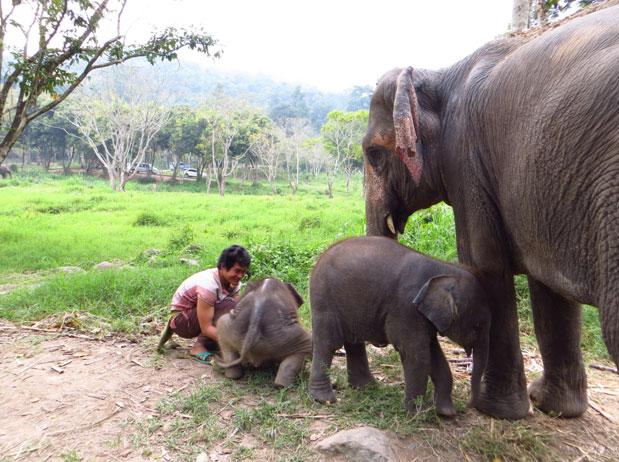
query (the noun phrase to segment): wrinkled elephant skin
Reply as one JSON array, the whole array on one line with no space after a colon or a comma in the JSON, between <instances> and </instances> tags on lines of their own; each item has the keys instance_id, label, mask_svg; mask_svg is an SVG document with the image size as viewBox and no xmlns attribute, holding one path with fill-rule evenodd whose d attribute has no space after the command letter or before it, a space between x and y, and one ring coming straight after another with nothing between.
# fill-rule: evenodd
<instances>
[{"instance_id":1,"label":"wrinkled elephant skin","mask_svg":"<svg viewBox=\"0 0 619 462\"><path fill-rule=\"evenodd\" d=\"M481 271L492 308L489 357L480 397L474 403L479 410L497 417L516 419L527 415L529 404L519 339L513 275L524 274L528 277L536 334L544 365L544 373L528 390L533 403L543 411L567 417L580 416L587 408L586 376L580 349L581 323L581 302L599 307L604 340L615 363L619 362L619 141L619 5L570 20L537 36L505 38L489 43L455 65L439 71L397 68L383 75L372 97L368 130L363 142L366 177L367 234L398 237L412 213L442 201L453 206L459 261Z\"/></svg>"},{"instance_id":2,"label":"wrinkled elephant skin","mask_svg":"<svg viewBox=\"0 0 619 462\"><path fill-rule=\"evenodd\" d=\"M225 377L237 379L243 375L242 366L248 364L259 366L264 363L276 362L280 363L275 381L276 385L286 387L292 385L303 366L307 357L311 354L312 342L310 334L303 329L299 322L298 307L304 302L292 285L284 283L276 279L265 279L250 283L234 309L220 318L217 324L218 339L224 361L218 364L226 369Z\"/></svg>"},{"instance_id":3,"label":"wrinkled elephant skin","mask_svg":"<svg viewBox=\"0 0 619 462\"><path fill-rule=\"evenodd\" d=\"M369 368L365 347L366 341L378 346L393 345L400 355L405 377L405 404L409 413L414 414L417 410L416 399L425 394L429 375L434 383L436 408L439 415L455 416L455 409L451 400L452 378L451 372L437 339L437 331L474 353L474 367L471 381L472 403L476 401L483 371L487 362L490 319L490 312L484 290L473 273L462 266L450 264L431 258L407 248L386 237L356 237L336 243L323 253L314 268L310 280L310 298L312 311L313 357L309 388L311 396L322 402L336 401L328 374L334 351L343 345L346 351L348 378L351 387L362 387L374 380Z\"/></svg>"}]
</instances>

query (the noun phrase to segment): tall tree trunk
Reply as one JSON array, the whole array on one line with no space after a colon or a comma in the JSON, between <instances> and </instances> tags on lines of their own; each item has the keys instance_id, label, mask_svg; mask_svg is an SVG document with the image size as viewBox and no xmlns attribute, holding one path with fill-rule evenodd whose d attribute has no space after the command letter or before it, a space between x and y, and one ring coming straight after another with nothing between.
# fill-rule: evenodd
<instances>
[{"instance_id":1,"label":"tall tree trunk","mask_svg":"<svg viewBox=\"0 0 619 462\"><path fill-rule=\"evenodd\" d=\"M225 193L225 176L223 175L223 171L222 169L220 173L218 173L218 185L219 195L223 197Z\"/></svg>"},{"instance_id":2,"label":"tall tree trunk","mask_svg":"<svg viewBox=\"0 0 619 462\"><path fill-rule=\"evenodd\" d=\"M63 159L63 174L66 176L70 174L71 165L73 160L75 156L75 148L73 145L70 150L70 154Z\"/></svg>"},{"instance_id":3,"label":"tall tree trunk","mask_svg":"<svg viewBox=\"0 0 619 462\"><path fill-rule=\"evenodd\" d=\"M535 3L535 15L538 21L540 27L542 27L546 25L548 21L547 20L547 14L546 10L544 6L545 2L544 0L536 0Z\"/></svg>"},{"instance_id":4,"label":"tall tree trunk","mask_svg":"<svg viewBox=\"0 0 619 462\"><path fill-rule=\"evenodd\" d=\"M511 28L512 32L521 32L529 27L530 0L513 0L512 19L511 24Z\"/></svg>"}]
</instances>

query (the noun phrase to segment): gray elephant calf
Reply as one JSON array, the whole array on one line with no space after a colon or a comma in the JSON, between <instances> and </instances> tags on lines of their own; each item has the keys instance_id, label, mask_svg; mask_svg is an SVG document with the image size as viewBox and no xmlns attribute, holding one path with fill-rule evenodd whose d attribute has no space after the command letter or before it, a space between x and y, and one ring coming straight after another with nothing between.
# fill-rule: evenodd
<instances>
[{"instance_id":1,"label":"gray elephant calf","mask_svg":"<svg viewBox=\"0 0 619 462\"><path fill-rule=\"evenodd\" d=\"M436 337L437 331L463 346L468 354L473 350L474 362L471 384L473 403L478 395L481 378L487 362L490 319L490 312L484 292L475 275L464 267L437 260L416 252L386 237L359 237L345 240L335 244L324 252L313 269L310 281L310 298L312 311L313 357L309 387L311 396L322 402L332 402L336 399L328 375L334 351L343 345L346 351L348 380L352 387L362 387L374 380L369 368L364 342L368 341L377 346L393 345L400 355L405 377L405 404L408 412L415 413L415 399L425 394L429 374L435 387L435 402L438 414L449 416L456 415L451 397L452 374Z\"/></svg>"},{"instance_id":2,"label":"gray elephant calf","mask_svg":"<svg viewBox=\"0 0 619 462\"><path fill-rule=\"evenodd\" d=\"M217 325L218 341L224 361L217 364L226 369L225 375L229 378L238 379L243 375L242 364L251 364L258 366L266 362L276 361L281 362L274 384L285 387L290 386L303 366L306 358L311 353L312 341L310 334L303 329L299 322L298 308L304 301L291 284L284 283L276 279L266 279L250 283L239 301L233 310L219 319Z\"/></svg>"}]
</instances>

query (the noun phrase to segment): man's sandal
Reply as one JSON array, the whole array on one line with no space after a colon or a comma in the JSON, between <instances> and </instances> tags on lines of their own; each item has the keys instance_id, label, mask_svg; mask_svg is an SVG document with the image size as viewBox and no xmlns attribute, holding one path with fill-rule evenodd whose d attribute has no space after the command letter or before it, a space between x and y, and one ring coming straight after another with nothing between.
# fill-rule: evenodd
<instances>
[{"instance_id":1,"label":"man's sandal","mask_svg":"<svg viewBox=\"0 0 619 462\"><path fill-rule=\"evenodd\" d=\"M194 360L204 364L211 364L212 356L214 356L214 354L208 351L203 351L194 355Z\"/></svg>"}]
</instances>

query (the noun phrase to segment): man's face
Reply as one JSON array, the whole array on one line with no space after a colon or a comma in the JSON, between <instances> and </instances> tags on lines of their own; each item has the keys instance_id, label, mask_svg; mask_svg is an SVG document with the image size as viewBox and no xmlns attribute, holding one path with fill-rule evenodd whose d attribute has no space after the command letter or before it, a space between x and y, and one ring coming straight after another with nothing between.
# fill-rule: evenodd
<instances>
[{"instance_id":1,"label":"man's face","mask_svg":"<svg viewBox=\"0 0 619 462\"><path fill-rule=\"evenodd\" d=\"M233 288L237 286L245 275L247 271L247 267L242 266L238 263L235 263L231 268L227 269L223 266L219 269L219 273L222 284L229 286Z\"/></svg>"}]
</instances>

